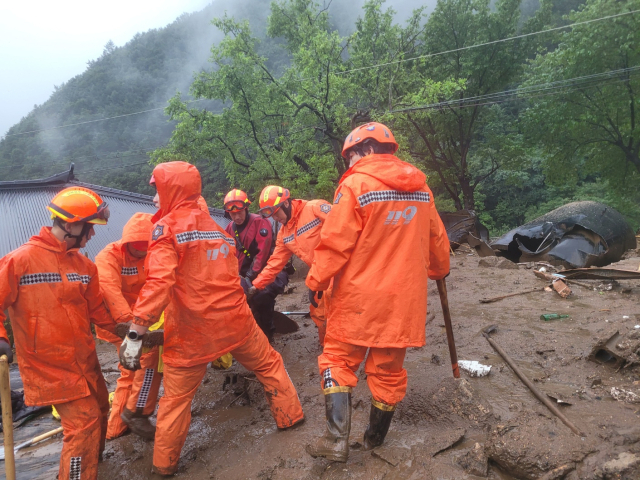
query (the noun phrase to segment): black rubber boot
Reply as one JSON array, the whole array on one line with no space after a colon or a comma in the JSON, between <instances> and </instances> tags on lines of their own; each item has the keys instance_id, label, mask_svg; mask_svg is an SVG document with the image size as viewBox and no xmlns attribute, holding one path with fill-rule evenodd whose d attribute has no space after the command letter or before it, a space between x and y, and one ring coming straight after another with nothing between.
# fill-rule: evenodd
<instances>
[{"instance_id":1,"label":"black rubber boot","mask_svg":"<svg viewBox=\"0 0 640 480\"><path fill-rule=\"evenodd\" d=\"M124 408L121 414L121 419L129 428L133 433L147 440L154 440L156 428L149 420L148 416L142 415Z\"/></svg>"},{"instance_id":2,"label":"black rubber boot","mask_svg":"<svg viewBox=\"0 0 640 480\"><path fill-rule=\"evenodd\" d=\"M330 460L344 463L347 461L349 453L349 438L351 419L351 391L325 394L327 426L327 430L324 436L319 439L314 445L308 445L306 449L309 454L314 457L323 457Z\"/></svg>"},{"instance_id":3,"label":"black rubber boot","mask_svg":"<svg viewBox=\"0 0 640 480\"><path fill-rule=\"evenodd\" d=\"M370 450L383 444L385 438L388 432L395 410L395 406L390 406L377 402L372 401L369 424L364 434L363 449L366 450Z\"/></svg>"}]
</instances>

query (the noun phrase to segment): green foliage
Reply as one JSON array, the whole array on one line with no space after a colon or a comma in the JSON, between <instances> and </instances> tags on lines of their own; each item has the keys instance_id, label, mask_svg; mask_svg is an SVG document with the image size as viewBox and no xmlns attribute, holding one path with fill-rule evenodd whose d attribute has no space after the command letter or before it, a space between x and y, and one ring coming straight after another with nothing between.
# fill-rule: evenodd
<instances>
[{"instance_id":1,"label":"green foliage","mask_svg":"<svg viewBox=\"0 0 640 480\"><path fill-rule=\"evenodd\" d=\"M204 195L211 205L220 203L231 186L245 189L252 197L268 183L285 184L295 196L331 198L337 181L347 167L341 153L344 138L357 125L374 119L389 124L400 144L399 156L425 170L440 210L475 209L495 235L570 201L598 200L620 210L636 228L640 225L639 159L640 141L636 124L640 71L626 70L607 79L528 97L521 88L608 71L640 66L640 35L634 15L590 23L555 33L507 40L516 35L639 9L640 0L439 0L431 15L421 0L395 3L405 10L398 14L382 0L277 0L267 10L261 0L220 0L200 13L181 17L168 27L137 35L123 48L108 42L101 57L89 63L86 72L55 88L51 98L12 128L0 143L0 177L5 180L43 177L63 170L74 160L79 180L149 194L147 182L153 163L182 159L196 164L202 173ZM521 98L484 98L508 90L519 90ZM130 116L130 112L150 110L168 104L164 116L161 110ZM62 130L51 126L79 124Z\"/></svg>"},{"instance_id":2,"label":"green foliage","mask_svg":"<svg viewBox=\"0 0 640 480\"><path fill-rule=\"evenodd\" d=\"M544 169L548 182L554 185L575 184L579 181L579 171L601 175L612 188L626 189L629 185L638 183L640 171L640 131L637 125L636 112L640 106L640 71L623 70L640 66L640 32L635 16L627 16L578 26L560 34L558 47L552 52L538 54L528 70L524 87L612 71L619 72L590 83L578 82L555 95L536 97L523 116L529 141L539 143L544 150L546 158ZM583 9L568 16L574 23L633 10L640 9L640 0L621 2L614 0L588 0Z\"/></svg>"}]
</instances>

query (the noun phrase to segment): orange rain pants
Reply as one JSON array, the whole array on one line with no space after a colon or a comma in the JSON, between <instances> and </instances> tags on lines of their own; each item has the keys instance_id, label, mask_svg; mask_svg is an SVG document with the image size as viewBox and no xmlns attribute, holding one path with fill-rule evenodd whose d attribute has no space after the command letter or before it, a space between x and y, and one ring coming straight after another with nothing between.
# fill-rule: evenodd
<instances>
[{"instance_id":1,"label":"orange rain pants","mask_svg":"<svg viewBox=\"0 0 640 480\"><path fill-rule=\"evenodd\" d=\"M157 371L159 359L159 349L155 347L150 351L142 355L140 359L141 369L134 371L126 369L119 365L121 375L118 380L111 408L107 431L107 439L117 438L125 433L129 427L120 418L125 407L130 411L139 413L146 416L152 415L155 410L158 394L163 375Z\"/></svg>"},{"instance_id":2,"label":"orange rain pants","mask_svg":"<svg viewBox=\"0 0 640 480\"><path fill-rule=\"evenodd\" d=\"M354 388L357 384L358 378L355 373L366 356L365 367L368 385L374 400L392 406L400 402L405 396L407 387L407 373L403 366L406 348L377 348L347 344L326 336L324 349L318 360L322 386L323 390L334 387L349 387Z\"/></svg>"},{"instance_id":3,"label":"orange rain pants","mask_svg":"<svg viewBox=\"0 0 640 480\"><path fill-rule=\"evenodd\" d=\"M179 367L164 364L164 382L165 394L159 401L153 461L154 468L157 473L168 475L176 472L181 451L186 439L190 424L192 400L206 373L207 363L186 367ZM281 355L272 348L262 330L253 322L248 340L230 352L237 361L247 369L254 372L257 378L262 383L273 416L279 428L288 428L303 419L303 411L296 391L285 368Z\"/></svg>"},{"instance_id":4,"label":"orange rain pants","mask_svg":"<svg viewBox=\"0 0 640 480\"><path fill-rule=\"evenodd\" d=\"M109 411L108 391L104 379L99 370L90 378L85 377L91 395L82 398L54 405L61 418L61 423L64 431L63 446L60 459L58 480L98 480L98 460L105 447L105 436Z\"/></svg>"}]
</instances>

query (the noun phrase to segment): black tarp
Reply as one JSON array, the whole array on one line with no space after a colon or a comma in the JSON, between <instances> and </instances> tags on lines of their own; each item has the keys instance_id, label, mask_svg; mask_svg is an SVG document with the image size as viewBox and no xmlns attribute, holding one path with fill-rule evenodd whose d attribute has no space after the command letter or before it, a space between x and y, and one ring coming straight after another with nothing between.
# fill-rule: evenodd
<instances>
[{"instance_id":1,"label":"black tarp","mask_svg":"<svg viewBox=\"0 0 640 480\"><path fill-rule=\"evenodd\" d=\"M636 248L636 240L633 230L621 214L612 208L598 202L582 201L565 205L513 230L491 243L491 247L498 255L503 256L515 262L538 261L547 261L553 264L575 267L605 266L620 260L625 251Z\"/></svg>"}]
</instances>

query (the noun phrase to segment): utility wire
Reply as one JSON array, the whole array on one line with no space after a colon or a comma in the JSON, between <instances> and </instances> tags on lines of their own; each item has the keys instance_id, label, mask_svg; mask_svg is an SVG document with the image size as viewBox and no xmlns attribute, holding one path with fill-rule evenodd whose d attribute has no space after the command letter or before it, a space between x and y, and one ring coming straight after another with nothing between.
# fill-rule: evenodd
<instances>
[{"instance_id":1,"label":"utility wire","mask_svg":"<svg viewBox=\"0 0 640 480\"><path fill-rule=\"evenodd\" d=\"M577 26L615 18L640 12L640 9L622 13L575 23L569 25L557 27L540 31L528 33L487 42L429 54L422 55L418 56L370 66L366 66L348 70L341 72L332 72L336 75L341 75L376 68L393 65L410 61L438 56L495 44L527 37L574 27Z\"/></svg>"},{"instance_id":2,"label":"utility wire","mask_svg":"<svg viewBox=\"0 0 640 480\"><path fill-rule=\"evenodd\" d=\"M34 133L40 133L40 132L56 130L69 127L82 125L100 122L115 119L143 114L166 109L167 105L162 107L159 107L142 111L119 115L111 117L104 118L70 124L67 124L49 128L16 133L7 134L3 137L19 136ZM197 99L186 102L187 105L192 103L204 101L209 99Z\"/></svg>"},{"instance_id":3,"label":"utility wire","mask_svg":"<svg viewBox=\"0 0 640 480\"><path fill-rule=\"evenodd\" d=\"M577 77L561 80L509 90L460 99L449 100L425 105L392 110L387 113L398 113L455 106L464 106L464 104L479 105L476 102L493 99L498 100L516 95L524 95L526 99L527 94L550 90L557 90L565 88L572 89L576 89L595 84L605 83L607 77L612 77L624 73L631 75L640 73L640 66L636 66L626 68ZM612 80L617 80L628 81L629 79L612 78Z\"/></svg>"},{"instance_id":4,"label":"utility wire","mask_svg":"<svg viewBox=\"0 0 640 480\"><path fill-rule=\"evenodd\" d=\"M361 67L340 72L334 71L333 75L340 75L397 64L420 59L433 57L456 52L504 42L565 29L577 26L639 13L640 9L631 11L579 22L564 26L538 31L474 45L459 48L440 52L413 57L385 63ZM100 122L162 110L167 107L158 107L152 109L93 120L43 129L35 130L4 135L4 138L60 129L70 127ZM188 104L212 99L198 99L187 102ZM300 79L301 82L309 79Z\"/></svg>"}]
</instances>

